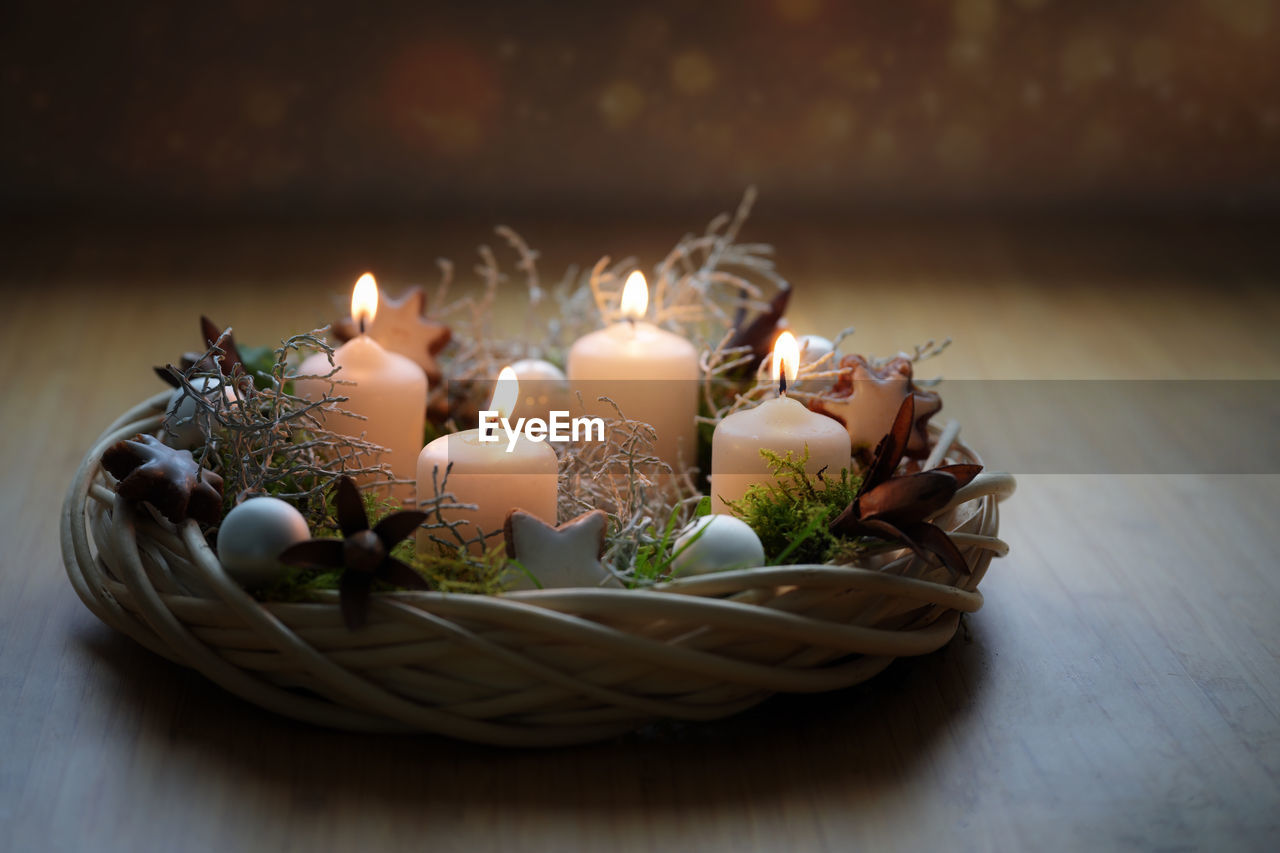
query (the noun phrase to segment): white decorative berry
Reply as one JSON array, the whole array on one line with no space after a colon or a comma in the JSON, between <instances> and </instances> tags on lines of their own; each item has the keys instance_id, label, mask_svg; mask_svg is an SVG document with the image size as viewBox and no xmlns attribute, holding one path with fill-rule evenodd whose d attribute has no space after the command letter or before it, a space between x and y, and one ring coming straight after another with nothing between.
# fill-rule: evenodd
<instances>
[{"instance_id":1,"label":"white decorative berry","mask_svg":"<svg viewBox=\"0 0 1280 853\"><path fill-rule=\"evenodd\" d=\"M167 403L164 423L166 444L177 449L191 449L199 445L204 438L195 419L197 411L197 401L184 387L179 387L172 392ZM196 377L191 380L192 387L204 393L206 397L216 392L223 384L219 379L211 377ZM228 402L235 402L235 391L229 386L224 391Z\"/></svg>"},{"instance_id":2,"label":"white decorative berry","mask_svg":"<svg viewBox=\"0 0 1280 853\"><path fill-rule=\"evenodd\" d=\"M231 510L224 519L217 535L217 551L219 559L227 573L242 585L248 587L260 586L275 580L289 570L279 562L278 555L289 546L310 538L308 527L301 513L286 501L270 497L257 497L248 499Z\"/></svg>"},{"instance_id":3,"label":"white decorative berry","mask_svg":"<svg viewBox=\"0 0 1280 853\"><path fill-rule=\"evenodd\" d=\"M673 544L676 555L672 562L673 572L676 576L698 574L762 566L765 558L763 546L757 534L746 522L730 515L714 514L698 518L684 529Z\"/></svg>"}]
</instances>

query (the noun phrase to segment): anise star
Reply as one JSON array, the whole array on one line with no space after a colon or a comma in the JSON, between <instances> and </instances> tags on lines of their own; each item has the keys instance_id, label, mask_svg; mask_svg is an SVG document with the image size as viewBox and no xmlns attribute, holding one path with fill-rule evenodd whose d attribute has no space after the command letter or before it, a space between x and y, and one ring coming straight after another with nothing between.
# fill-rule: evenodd
<instances>
[{"instance_id":1,"label":"anise star","mask_svg":"<svg viewBox=\"0 0 1280 853\"><path fill-rule=\"evenodd\" d=\"M190 517L214 525L221 517L223 480L219 475L200 466L190 451L171 448L148 433L112 444L103 454L101 461L104 468L119 481L116 488L118 494L130 501L151 503L167 520L177 524Z\"/></svg>"},{"instance_id":2,"label":"anise star","mask_svg":"<svg viewBox=\"0 0 1280 853\"><path fill-rule=\"evenodd\" d=\"M354 629L363 626L367 620L368 600L375 581L382 581L396 586L415 589L428 589L426 581L409 566L390 556L392 549L420 526L427 517L427 512L403 511L387 515L371 528L358 489L350 478L344 476L338 480L335 490L335 500L339 525L344 538L313 539L290 546L278 556L282 563L301 567L344 569L339 586L341 611L347 628Z\"/></svg>"},{"instance_id":3,"label":"anise star","mask_svg":"<svg viewBox=\"0 0 1280 853\"><path fill-rule=\"evenodd\" d=\"M970 569L962 553L946 533L927 519L950 503L957 490L978 475L982 466L974 464L955 464L897 477L891 477L904 455L915 418L913 397L909 395L902 401L890 431L877 445L872 462L854 499L829 525L832 532L846 537L863 536L902 542L924 560L932 552L953 572L969 574Z\"/></svg>"}]
</instances>

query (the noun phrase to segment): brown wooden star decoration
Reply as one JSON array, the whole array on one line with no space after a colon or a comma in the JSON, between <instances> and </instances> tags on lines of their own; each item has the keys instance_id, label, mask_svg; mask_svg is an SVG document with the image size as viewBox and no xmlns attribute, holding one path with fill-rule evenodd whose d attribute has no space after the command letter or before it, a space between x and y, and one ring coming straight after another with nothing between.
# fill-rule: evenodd
<instances>
[{"instance_id":1,"label":"brown wooden star decoration","mask_svg":"<svg viewBox=\"0 0 1280 853\"><path fill-rule=\"evenodd\" d=\"M427 518L427 512L403 511L387 515L371 528L360 494L353 480L344 476L335 485L335 502L342 539L328 538L313 539L290 546L279 555L279 561L289 565L311 568L344 569L339 585L341 613L348 629L357 629L366 623L369 597L375 581L412 589L428 589L428 584L414 569L389 555L396 545L415 531Z\"/></svg>"},{"instance_id":2,"label":"brown wooden star decoration","mask_svg":"<svg viewBox=\"0 0 1280 853\"><path fill-rule=\"evenodd\" d=\"M192 368L197 368L197 372L212 373L217 372L224 376L233 377L246 374L247 370L230 329L222 330L206 316L201 315L200 319L201 333L205 343L205 353L184 353L177 369L173 365L157 366L153 368L160 379L175 388L181 387L181 383L176 374L189 372ZM216 346L221 352L221 358L211 358L208 353Z\"/></svg>"},{"instance_id":3,"label":"brown wooden star decoration","mask_svg":"<svg viewBox=\"0 0 1280 853\"><path fill-rule=\"evenodd\" d=\"M367 331L385 348L409 358L419 365L433 384L440 381L442 373L435 357L451 340L450 328L425 317L426 295L421 286L410 287L399 299L390 298L385 291L379 290L379 306L373 321ZM349 317L332 325L333 335L343 342L359 335L359 330Z\"/></svg>"},{"instance_id":4,"label":"brown wooden star decoration","mask_svg":"<svg viewBox=\"0 0 1280 853\"><path fill-rule=\"evenodd\" d=\"M215 525L221 518L223 480L219 475L200 466L190 451L171 448L152 435L142 434L112 445L104 452L101 461L104 469L119 481L116 487L117 494L135 503L148 502L167 519L176 524L189 518Z\"/></svg>"},{"instance_id":5,"label":"brown wooden star decoration","mask_svg":"<svg viewBox=\"0 0 1280 853\"><path fill-rule=\"evenodd\" d=\"M901 403L890 432L878 442L872 462L853 501L829 525L834 534L848 537L865 536L903 543L924 560L934 553L951 571L969 575L970 569L963 554L944 531L926 519L946 506L960 487L967 484L983 469L977 464L953 464L898 477L891 477L905 454L909 434L915 420L913 396L908 395Z\"/></svg>"}]
</instances>

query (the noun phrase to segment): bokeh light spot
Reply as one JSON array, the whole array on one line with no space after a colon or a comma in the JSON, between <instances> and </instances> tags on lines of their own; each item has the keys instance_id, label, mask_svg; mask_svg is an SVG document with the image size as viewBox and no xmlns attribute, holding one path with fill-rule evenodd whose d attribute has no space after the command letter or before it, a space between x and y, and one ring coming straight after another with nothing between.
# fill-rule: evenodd
<instances>
[{"instance_id":1,"label":"bokeh light spot","mask_svg":"<svg viewBox=\"0 0 1280 853\"><path fill-rule=\"evenodd\" d=\"M823 100L815 104L810 108L806 121L806 135L809 140L821 144L839 143L850 137L856 124L856 116L848 104L838 100Z\"/></svg>"},{"instance_id":2,"label":"bokeh light spot","mask_svg":"<svg viewBox=\"0 0 1280 853\"><path fill-rule=\"evenodd\" d=\"M1036 108L1040 106L1043 101L1043 88L1036 80L1027 80L1022 87L1021 95L1023 104L1029 108Z\"/></svg>"},{"instance_id":3,"label":"bokeh light spot","mask_svg":"<svg viewBox=\"0 0 1280 853\"><path fill-rule=\"evenodd\" d=\"M984 38L994 29L998 20L998 8L994 0L954 0L952 7L952 18L957 34L971 38Z\"/></svg>"},{"instance_id":4,"label":"bokeh light spot","mask_svg":"<svg viewBox=\"0 0 1280 853\"><path fill-rule=\"evenodd\" d=\"M1120 132L1112 125L1096 120L1086 128L1078 148L1079 158L1084 165L1091 168L1099 168L1110 164L1122 154L1124 146L1124 139Z\"/></svg>"},{"instance_id":5,"label":"bokeh light spot","mask_svg":"<svg viewBox=\"0 0 1280 853\"><path fill-rule=\"evenodd\" d=\"M609 128L617 130L630 126L644 110L646 99L644 92L632 82L625 80L618 80L611 83L603 90L597 103L598 110L603 121Z\"/></svg>"},{"instance_id":6,"label":"bokeh light spot","mask_svg":"<svg viewBox=\"0 0 1280 853\"><path fill-rule=\"evenodd\" d=\"M259 88L249 93L245 100L244 107L245 115L252 124L262 128L268 128L275 127L281 124L285 117L287 108L286 99L281 92L266 88Z\"/></svg>"},{"instance_id":7,"label":"bokeh light spot","mask_svg":"<svg viewBox=\"0 0 1280 853\"><path fill-rule=\"evenodd\" d=\"M805 23L813 20L820 14L822 5L821 0L774 0L773 7L778 17L785 21L792 23Z\"/></svg>"},{"instance_id":8,"label":"bokeh light spot","mask_svg":"<svg viewBox=\"0 0 1280 853\"><path fill-rule=\"evenodd\" d=\"M1272 22L1273 4L1268 0L1201 0L1204 7L1238 36L1253 38L1264 36L1270 31Z\"/></svg>"},{"instance_id":9,"label":"bokeh light spot","mask_svg":"<svg viewBox=\"0 0 1280 853\"><path fill-rule=\"evenodd\" d=\"M1064 87L1069 91L1086 87L1106 79L1114 73L1114 59L1107 41L1100 36L1091 34L1073 37L1064 47L1060 57L1060 71Z\"/></svg>"},{"instance_id":10,"label":"bokeh light spot","mask_svg":"<svg viewBox=\"0 0 1280 853\"><path fill-rule=\"evenodd\" d=\"M1171 75L1174 61L1172 48L1163 39L1148 36L1138 40L1133 47L1130 59L1133 80L1136 85L1143 87L1153 87L1165 82Z\"/></svg>"},{"instance_id":11,"label":"bokeh light spot","mask_svg":"<svg viewBox=\"0 0 1280 853\"><path fill-rule=\"evenodd\" d=\"M406 45L388 62L383 97L388 118L403 140L415 148L424 144L435 153L458 155L471 153L483 142L501 107L502 97L497 70L491 48L485 54L463 41L419 41Z\"/></svg>"},{"instance_id":12,"label":"bokeh light spot","mask_svg":"<svg viewBox=\"0 0 1280 853\"><path fill-rule=\"evenodd\" d=\"M956 174L966 174L971 172L983 161L985 145L981 135L972 127L961 124L951 124L944 128L938 138L936 153L938 160L945 169Z\"/></svg>"},{"instance_id":13,"label":"bokeh light spot","mask_svg":"<svg viewBox=\"0 0 1280 853\"><path fill-rule=\"evenodd\" d=\"M714 88L717 77L715 66L705 53L697 50L689 50L681 53L673 59L670 68L670 76L673 87L679 92L686 95L699 95L707 93Z\"/></svg>"}]
</instances>

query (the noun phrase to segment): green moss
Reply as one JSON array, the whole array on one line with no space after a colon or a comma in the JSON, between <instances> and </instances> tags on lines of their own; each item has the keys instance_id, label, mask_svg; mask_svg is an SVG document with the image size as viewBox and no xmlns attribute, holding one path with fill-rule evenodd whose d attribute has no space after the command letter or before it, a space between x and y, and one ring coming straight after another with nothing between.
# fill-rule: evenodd
<instances>
[{"instance_id":1,"label":"green moss","mask_svg":"<svg viewBox=\"0 0 1280 853\"><path fill-rule=\"evenodd\" d=\"M784 457L767 449L760 450L775 478L771 484L751 486L740 500L728 504L732 513L748 523L760 537L769 564L824 563L846 556L851 543L829 532L827 524L854 500L861 480L848 469L842 470L836 478L824 470L812 478L804 470L809 457L807 446L804 453L798 460L790 451Z\"/></svg>"},{"instance_id":2,"label":"green moss","mask_svg":"<svg viewBox=\"0 0 1280 853\"><path fill-rule=\"evenodd\" d=\"M281 578L270 584L252 590L253 596L260 601L275 602L298 602L311 600L316 590L338 590L342 571L335 569L294 569Z\"/></svg>"},{"instance_id":3,"label":"green moss","mask_svg":"<svg viewBox=\"0 0 1280 853\"><path fill-rule=\"evenodd\" d=\"M508 572L510 562L505 551L505 544L500 543L490 547L481 555L474 555L463 547L436 545L435 550L424 554L417 554L414 536L399 544L393 552L394 556L412 567L427 580L434 591L490 595L502 592L510 578Z\"/></svg>"}]
</instances>

